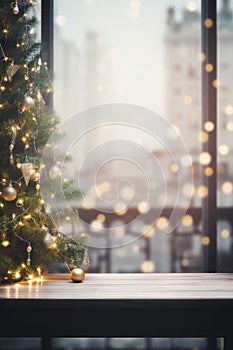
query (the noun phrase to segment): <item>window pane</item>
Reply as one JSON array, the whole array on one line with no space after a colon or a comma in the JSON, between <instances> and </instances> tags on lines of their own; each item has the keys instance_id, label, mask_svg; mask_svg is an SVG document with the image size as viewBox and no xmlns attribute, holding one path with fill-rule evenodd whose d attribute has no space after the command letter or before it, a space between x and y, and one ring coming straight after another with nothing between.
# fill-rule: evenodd
<instances>
[{"instance_id":1,"label":"window pane","mask_svg":"<svg viewBox=\"0 0 233 350\"><path fill-rule=\"evenodd\" d=\"M92 267L98 271L141 271L146 272L199 271L201 264L200 210L190 210L184 218L180 217L180 224L172 229L172 234L166 234L172 224L169 220L173 207L180 208L180 212L189 206L189 197L191 197L191 209L200 207L203 196L207 195L206 190L201 184L200 175L200 163L208 166L208 160L205 154L200 157L201 145L207 140L208 134L200 131L201 111L201 63L203 58L201 54L200 1L108 0L69 1L69 7L64 0L56 0L54 24L55 34L55 107L63 120L90 106L116 102L142 106L145 110L142 119L146 132L131 127L137 118L136 112L130 121L130 125L113 125L117 120L111 119L110 114L95 116L96 124L107 123L109 128L98 128L84 135L70 148L74 161L71 171L76 182L78 177L81 188L85 194L83 200L76 204L79 208L80 224L78 230L81 234L88 230L91 242L99 247L109 245L122 247L107 252L103 249L92 249ZM85 122L80 115L77 119L77 130L85 130ZM155 113L154 124L147 117L148 110ZM62 228L69 233L72 229L72 224ZM146 196L148 190L151 196L149 201ZM180 194L176 202L177 190ZM159 209L163 209L159 216Z\"/></svg>"}]
</instances>

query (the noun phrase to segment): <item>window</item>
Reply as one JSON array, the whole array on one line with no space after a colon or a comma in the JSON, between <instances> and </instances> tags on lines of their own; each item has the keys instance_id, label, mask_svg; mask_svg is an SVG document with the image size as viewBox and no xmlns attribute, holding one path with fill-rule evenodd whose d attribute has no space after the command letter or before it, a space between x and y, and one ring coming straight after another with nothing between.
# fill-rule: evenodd
<instances>
[{"instance_id":1,"label":"window","mask_svg":"<svg viewBox=\"0 0 233 350\"><path fill-rule=\"evenodd\" d=\"M165 116L169 116L176 129L184 138L191 153L193 163L197 169L194 173L194 186L184 182L183 193L193 192L189 212L196 207L199 221L190 237L191 247L198 247L199 262L193 270L201 271L201 250L203 258L210 245L208 224L200 231L201 211L201 203L211 202L209 188L213 178L213 170L208 148L211 143L214 127L211 120L207 120L201 129L201 65L204 67L202 75L209 78L216 68L201 52L201 4L197 2L179 2L167 1L164 9L160 2L158 11L153 11L154 2L134 1L124 2L98 2L98 10L94 1L71 4L62 11L62 1L56 1L54 10L55 54L55 106L60 114L65 118L80 109L94 104L121 101L129 103L138 103L158 111ZM171 247L176 239L176 232L167 238L160 234L160 227L164 227L168 224L169 206L172 202L173 192L169 190L163 215L155 226L150 238L150 249L143 248L149 246L144 239L139 240L130 252L126 250L118 250L119 257L112 259L113 265L107 267L112 271L118 271L114 261L120 262L125 266L125 260L119 256L125 255L130 262L134 253L138 260L135 264L137 272L143 265L143 261L150 261L150 269L155 271L177 271L181 269L192 269L192 260L188 255L184 240L179 240L181 255L177 261L172 261ZM162 270L153 251L153 241L162 247L162 241L155 241L162 238L166 241L169 261L164 270ZM230 17L226 12L230 10L226 0L218 3L218 13L221 18L219 31L223 29L224 36L229 29ZM174 174L182 169L182 176L185 176L185 165L189 162L180 156L180 164L170 164L171 178L167 181L170 190L174 185ZM219 98L226 99L229 93L229 86L224 81L219 88ZM213 11L214 5L208 2L203 2L202 10L214 20ZM95 257L96 261L101 261L100 270L107 269L103 262L106 252L101 250ZM95 227L98 213L91 209L89 213L89 222ZM203 36L207 38L205 32L215 26L214 21L204 21ZM224 157L223 153L231 152L231 146L220 143L220 157ZM196 218L195 210L191 219L184 220L181 225L191 227ZM124 232L119 224L116 235L119 240L134 229ZM125 222L128 212L116 217L111 223L115 228L115 221ZM166 154L153 149L153 152L158 153L161 164L166 161ZM150 17L157 18L159 23L158 30L154 30ZM231 119L225 122L228 133L231 129ZM177 134L168 129L166 135L171 138ZM119 162L112 169L124 171ZM129 195L130 189L122 189L123 197ZM203 184L199 178L204 173L207 183ZM80 216L86 209L79 202ZM219 204L228 205L224 200L220 201L221 191L219 190ZM215 76L212 82L215 88L219 86ZM111 173L111 166L105 169L105 174ZM210 86L203 93L210 96ZM224 29L224 19L228 20L228 27ZM148 31L145 36L143 30L145 23ZM99 185L108 188L104 180ZM190 79L183 77L188 70ZM175 96L178 87L181 91L180 95ZM72 22L78 29L71 30ZM77 77L74 81L69 81L71 76ZM134 84L136 76L140 84ZM144 163L150 167L150 159ZM211 105L208 101L204 101L205 106ZM138 226L137 231L141 230L143 224ZM75 12L75 22L71 20ZM62 65L63 69L57 69L58 65ZM139 137L138 146L143 141ZM131 210L139 210L134 205ZM210 247L210 257L214 250ZM123 213L124 206L118 210ZM160 98L165 90L164 99ZM189 121L193 124L189 130ZM216 153L211 149L214 158ZM153 45L149 42L153 37ZM193 239L200 243L192 243ZM157 47L156 56L153 52ZM154 188L159 185L154 182ZM176 115L182 116L177 120ZM219 40L223 41L219 33ZM183 37L184 27L186 32Z\"/></svg>"}]
</instances>

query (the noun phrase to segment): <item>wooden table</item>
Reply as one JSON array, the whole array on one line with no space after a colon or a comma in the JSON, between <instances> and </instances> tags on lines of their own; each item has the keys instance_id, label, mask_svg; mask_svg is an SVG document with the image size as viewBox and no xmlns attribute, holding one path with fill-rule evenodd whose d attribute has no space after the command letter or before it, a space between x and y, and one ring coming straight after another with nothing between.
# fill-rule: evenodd
<instances>
[{"instance_id":1,"label":"wooden table","mask_svg":"<svg viewBox=\"0 0 233 350\"><path fill-rule=\"evenodd\" d=\"M233 350L233 274L221 274L87 274L85 280L81 283L70 282L69 275L58 274L47 276L42 281L26 282L0 287L0 336L5 337L42 337L46 339L53 337L207 337L212 338L225 337L225 349Z\"/></svg>"}]
</instances>

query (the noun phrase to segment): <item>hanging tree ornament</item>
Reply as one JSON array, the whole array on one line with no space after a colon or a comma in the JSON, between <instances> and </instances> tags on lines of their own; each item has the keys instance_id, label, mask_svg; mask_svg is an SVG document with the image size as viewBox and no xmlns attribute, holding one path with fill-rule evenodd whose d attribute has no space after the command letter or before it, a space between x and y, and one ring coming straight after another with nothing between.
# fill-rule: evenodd
<instances>
[{"instance_id":1,"label":"hanging tree ornament","mask_svg":"<svg viewBox=\"0 0 233 350\"><path fill-rule=\"evenodd\" d=\"M15 0L13 7L13 14L15 15L19 14L19 9L18 2L19 1Z\"/></svg>"},{"instance_id":2,"label":"hanging tree ornament","mask_svg":"<svg viewBox=\"0 0 233 350\"><path fill-rule=\"evenodd\" d=\"M40 181L40 173L39 172L35 172L31 175L33 176L31 177L33 181L38 182Z\"/></svg>"},{"instance_id":3,"label":"hanging tree ornament","mask_svg":"<svg viewBox=\"0 0 233 350\"><path fill-rule=\"evenodd\" d=\"M31 256L30 256L32 249L30 242L26 249L28 255L27 260L27 266L30 267L31 261Z\"/></svg>"},{"instance_id":4,"label":"hanging tree ornament","mask_svg":"<svg viewBox=\"0 0 233 350\"><path fill-rule=\"evenodd\" d=\"M7 201L13 201L17 196L17 192L10 182L8 186L3 188L2 193L2 197Z\"/></svg>"},{"instance_id":5,"label":"hanging tree ornament","mask_svg":"<svg viewBox=\"0 0 233 350\"><path fill-rule=\"evenodd\" d=\"M49 171L49 175L52 180L54 180L62 175L62 172L59 166L58 165L54 165L56 166L51 167Z\"/></svg>"},{"instance_id":6,"label":"hanging tree ornament","mask_svg":"<svg viewBox=\"0 0 233 350\"><path fill-rule=\"evenodd\" d=\"M14 65L14 62L12 61L11 65L7 67L7 74L9 81L10 82L11 82L13 77L19 69L21 67L18 65Z\"/></svg>"},{"instance_id":7,"label":"hanging tree ornament","mask_svg":"<svg viewBox=\"0 0 233 350\"><path fill-rule=\"evenodd\" d=\"M33 163L27 162L26 163L22 163L20 164L20 168L22 172L25 182L26 186L28 186L28 184L32 175L34 172Z\"/></svg>"},{"instance_id":8,"label":"hanging tree ornament","mask_svg":"<svg viewBox=\"0 0 233 350\"><path fill-rule=\"evenodd\" d=\"M47 248L50 249L54 247L55 241L55 237L50 234L48 230L44 238L44 242Z\"/></svg>"},{"instance_id":9,"label":"hanging tree ornament","mask_svg":"<svg viewBox=\"0 0 233 350\"><path fill-rule=\"evenodd\" d=\"M82 269L86 272L88 270L90 262L89 261L88 249L86 247L85 249L83 259L82 265Z\"/></svg>"},{"instance_id":10,"label":"hanging tree ornament","mask_svg":"<svg viewBox=\"0 0 233 350\"><path fill-rule=\"evenodd\" d=\"M16 138L17 136L17 125L12 125L10 129L10 132L9 133L11 137L11 142L9 146L9 150L10 154L9 158L9 162L11 165L14 164L13 150L14 150Z\"/></svg>"},{"instance_id":11,"label":"hanging tree ornament","mask_svg":"<svg viewBox=\"0 0 233 350\"><path fill-rule=\"evenodd\" d=\"M13 155L14 145L15 147L14 143L11 143L9 146L10 155L9 158L9 162L11 165L14 164L14 159Z\"/></svg>"},{"instance_id":12,"label":"hanging tree ornament","mask_svg":"<svg viewBox=\"0 0 233 350\"><path fill-rule=\"evenodd\" d=\"M35 106L35 102L33 98L29 95L25 95L22 105L22 109L23 111L28 110L34 107Z\"/></svg>"}]
</instances>

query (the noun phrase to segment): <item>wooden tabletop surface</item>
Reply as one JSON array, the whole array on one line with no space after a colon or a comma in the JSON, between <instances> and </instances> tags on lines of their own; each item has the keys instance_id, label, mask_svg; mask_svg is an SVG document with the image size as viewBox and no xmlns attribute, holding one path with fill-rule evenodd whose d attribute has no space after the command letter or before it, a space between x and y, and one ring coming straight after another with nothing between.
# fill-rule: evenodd
<instances>
[{"instance_id":1,"label":"wooden tabletop surface","mask_svg":"<svg viewBox=\"0 0 233 350\"><path fill-rule=\"evenodd\" d=\"M26 282L10 285L0 286L0 336L87 337L204 337L228 337L233 335L233 274L208 274L86 274L85 280L81 283L73 283L70 279L69 274L58 274L45 276L43 281ZM230 344L229 350L233 349Z\"/></svg>"},{"instance_id":2,"label":"wooden tabletop surface","mask_svg":"<svg viewBox=\"0 0 233 350\"><path fill-rule=\"evenodd\" d=\"M106 299L129 299L133 300L140 299L181 299L185 300L212 299L233 299L233 274L223 274L219 273L215 274L197 274L86 274L85 280L81 283L73 283L70 279L69 274L57 274L44 276L42 280L29 281L10 285L5 285L0 287L0 299Z\"/></svg>"}]
</instances>

